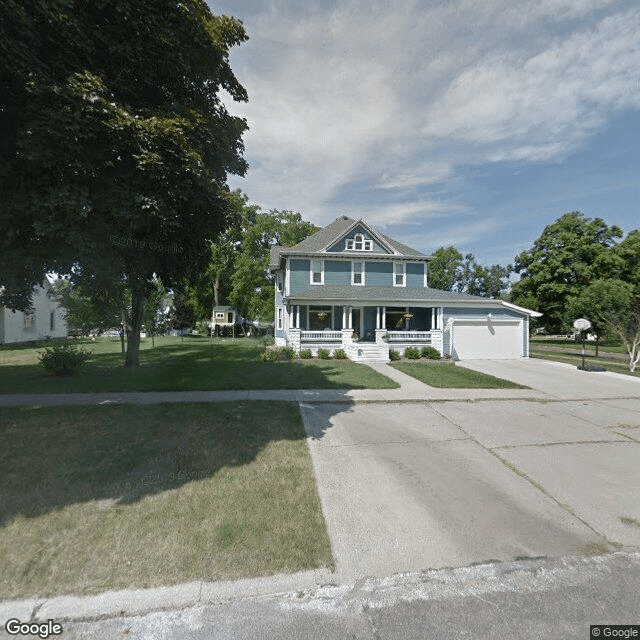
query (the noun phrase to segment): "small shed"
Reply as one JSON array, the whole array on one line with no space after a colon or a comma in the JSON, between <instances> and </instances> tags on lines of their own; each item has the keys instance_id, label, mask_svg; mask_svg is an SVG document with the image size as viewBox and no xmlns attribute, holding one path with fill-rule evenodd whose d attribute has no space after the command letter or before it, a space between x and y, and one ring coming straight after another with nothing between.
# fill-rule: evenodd
<instances>
[{"instance_id":1,"label":"small shed","mask_svg":"<svg viewBox=\"0 0 640 640\"><path fill-rule=\"evenodd\" d=\"M234 335L235 335L235 327L239 324L244 334L244 326L243 328L244 319L240 314L236 308L226 305L218 305L213 307L212 314L211 327L212 335L218 335L221 327L231 327Z\"/></svg>"}]
</instances>

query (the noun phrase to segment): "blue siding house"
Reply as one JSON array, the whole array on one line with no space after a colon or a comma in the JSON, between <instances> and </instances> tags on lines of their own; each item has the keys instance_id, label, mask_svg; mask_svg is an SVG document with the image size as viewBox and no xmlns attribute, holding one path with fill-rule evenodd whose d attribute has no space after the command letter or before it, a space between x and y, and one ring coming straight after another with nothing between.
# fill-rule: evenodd
<instances>
[{"instance_id":1,"label":"blue siding house","mask_svg":"<svg viewBox=\"0 0 640 640\"><path fill-rule=\"evenodd\" d=\"M376 231L365 220L355 220L343 216L293 247L272 247L269 269L275 274L275 329L276 345L309 348L314 352L319 348L344 349L350 359L357 361L375 360L388 362L390 347L401 352L409 346L433 346L442 354L457 359L507 359L529 357L529 317L542 314L502 301L435 289L428 287L428 264L431 258Z\"/></svg>"}]
</instances>

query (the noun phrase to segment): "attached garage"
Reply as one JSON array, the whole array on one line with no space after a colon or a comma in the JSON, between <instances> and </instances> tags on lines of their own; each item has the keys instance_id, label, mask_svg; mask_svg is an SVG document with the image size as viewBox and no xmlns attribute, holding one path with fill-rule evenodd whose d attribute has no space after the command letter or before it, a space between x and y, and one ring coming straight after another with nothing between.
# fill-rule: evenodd
<instances>
[{"instance_id":1,"label":"attached garage","mask_svg":"<svg viewBox=\"0 0 640 640\"><path fill-rule=\"evenodd\" d=\"M477 359L512 359L521 358L526 355L524 352L526 339L523 334L524 328L522 319L493 319L485 317L475 319L455 319L451 324L451 354L454 360Z\"/></svg>"}]
</instances>

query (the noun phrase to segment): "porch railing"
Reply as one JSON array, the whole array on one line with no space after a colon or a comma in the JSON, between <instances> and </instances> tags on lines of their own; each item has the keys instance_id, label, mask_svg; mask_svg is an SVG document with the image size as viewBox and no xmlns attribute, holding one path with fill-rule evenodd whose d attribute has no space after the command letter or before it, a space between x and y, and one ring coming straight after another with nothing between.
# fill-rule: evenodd
<instances>
[{"instance_id":1,"label":"porch railing","mask_svg":"<svg viewBox=\"0 0 640 640\"><path fill-rule=\"evenodd\" d=\"M301 333L301 342L315 342L320 341L341 342L342 338L342 334L341 331L326 330L318 331L309 331L303 330Z\"/></svg>"},{"instance_id":2,"label":"porch railing","mask_svg":"<svg viewBox=\"0 0 640 640\"><path fill-rule=\"evenodd\" d=\"M397 341L398 342L410 342L412 341L430 344L432 340L432 335L430 331L387 331L387 334L389 342Z\"/></svg>"}]
</instances>

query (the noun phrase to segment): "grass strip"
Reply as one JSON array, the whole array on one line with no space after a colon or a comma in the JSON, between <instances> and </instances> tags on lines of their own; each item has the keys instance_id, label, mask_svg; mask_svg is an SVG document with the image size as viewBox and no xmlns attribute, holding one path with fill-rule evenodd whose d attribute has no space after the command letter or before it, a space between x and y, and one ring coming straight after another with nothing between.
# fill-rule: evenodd
<instances>
[{"instance_id":1,"label":"grass strip","mask_svg":"<svg viewBox=\"0 0 640 640\"><path fill-rule=\"evenodd\" d=\"M523 389L527 387L499 378L461 367L448 363L444 364L436 362L397 362L390 365L396 369L430 386L440 388L513 389Z\"/></svg>"},{"instance_id":2,"label":"grass strip","mask_svg":"<svg viewBox=\"0 0 640 640\"><path fill-rule=\"evenodd\" d=\"M0 600L71 593L90 594L112 589L153 587L197 580L214 581L334 566L298 406L287 402L238 402L234 403L46 408L26 407L0 409L0 467L0 565L2 569Z\"/></svg>"}]
</instances>

